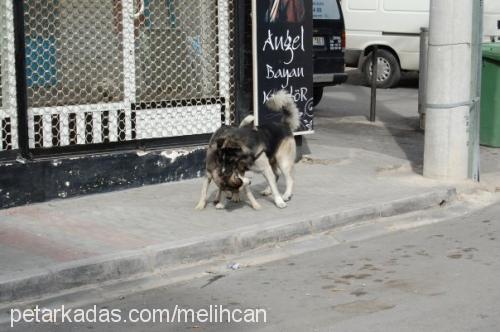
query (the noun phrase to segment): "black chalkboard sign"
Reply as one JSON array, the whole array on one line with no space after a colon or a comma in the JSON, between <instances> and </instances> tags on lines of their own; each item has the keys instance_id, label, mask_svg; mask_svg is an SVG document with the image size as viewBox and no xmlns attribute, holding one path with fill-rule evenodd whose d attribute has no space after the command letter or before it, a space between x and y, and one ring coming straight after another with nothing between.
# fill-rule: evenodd
<instances>
[{"instance_id":1,"label":"black chalkboard sign","mask_svg":"<svg viewBox=\"0 0 500 332\"><path fill-rule=\"evenodd\" d=\"M313 131L313 70L312 47L312 0L253 0L253 27L254 85L254 106L257 110L257 123L264 123L281 119L281 114L270 111L265 107L265 103L273 92L283 89L287 91L294 97L301 114L301 127L296 131L303 133Z\"/></svg>"}]
</instances>

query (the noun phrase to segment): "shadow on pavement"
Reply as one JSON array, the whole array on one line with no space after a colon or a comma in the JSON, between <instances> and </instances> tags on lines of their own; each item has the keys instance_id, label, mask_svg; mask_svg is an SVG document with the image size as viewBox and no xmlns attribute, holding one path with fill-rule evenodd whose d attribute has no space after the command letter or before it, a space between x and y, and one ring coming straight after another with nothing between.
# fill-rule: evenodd
<instances>
[{"instance_id":1,"label":"shadow on pavement","mask_svg":"<svg viewBox=\"0 0 500 332\"><path fill-rule=\"evenodd\" d=\"M422 170L424 143L424 136L419 127L419 120L417 108L418 102L418 74L407 74L402 81L401 86L393 89L377 89L377 123L368 122L371 95L363 77L357 70L351 70L346 84L326 89L322 102L315 108L317 134L332 135L331 141L333 145L346 147L359 148L384 154L408 160L411 164L414 172L421 174Z\"/></svg>"}]
</instances>

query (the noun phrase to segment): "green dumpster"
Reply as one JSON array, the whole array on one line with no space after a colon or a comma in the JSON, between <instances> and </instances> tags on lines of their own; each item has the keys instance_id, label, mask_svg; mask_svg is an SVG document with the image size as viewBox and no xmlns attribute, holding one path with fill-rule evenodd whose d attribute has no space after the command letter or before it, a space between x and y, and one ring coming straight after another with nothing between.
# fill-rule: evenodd
<instances>
[{"instance_id":1,"label":"green dumpster","mask_svg":"<svg viewBox=\"0 0 500 332\"><path fill-rule=\"evenodd\" d=\"M481 98L480 144L495 147L500 147L500 43L489 43L483 45L482 85Z\"/></svg>"}]
</instances>

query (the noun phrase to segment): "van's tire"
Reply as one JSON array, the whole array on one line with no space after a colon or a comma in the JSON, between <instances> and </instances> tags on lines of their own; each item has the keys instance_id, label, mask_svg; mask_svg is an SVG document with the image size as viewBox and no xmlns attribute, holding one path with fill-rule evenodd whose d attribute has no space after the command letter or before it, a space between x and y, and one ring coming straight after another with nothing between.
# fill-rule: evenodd
<instances>
[{"instance_id":1,"label":"van's tire","mask_svg":"<svg viewBox=\"0 0 500 332\"><path fill-rule=\"evenodd\" d=\"M315 106L320 103L321 100L323 95L323 87L314 87L313 92L313 106Z\"/></svg>"},{"instance_id":2,"label":"van's tire","mask_svg":"<svg viewBox=\"0 0 500 332\"><path fill-rule=\"evenodd\" d=\"M399 63L394 55L390 51L383 49L379 49L377 53L378 61L378 71L379 75L377 79L377 88L391 88L397 85L401 78L401 69ZM363 65L363 70L364 76L367 81L368 85L371 85L371 75L372 55L371 51L367 56L365 61Z\"/></svg>"}]
</instances>

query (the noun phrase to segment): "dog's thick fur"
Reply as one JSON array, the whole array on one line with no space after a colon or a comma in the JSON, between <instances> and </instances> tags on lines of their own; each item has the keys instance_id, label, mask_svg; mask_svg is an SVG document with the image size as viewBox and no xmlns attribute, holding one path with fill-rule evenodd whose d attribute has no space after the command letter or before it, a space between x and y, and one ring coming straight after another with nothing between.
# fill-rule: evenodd
<instances>
[{"instance_id":1,"label":"dog's thick fur","mask_svg":"<svg viewBox=\"0 0 500 332\"><path fill-rule=\"evenodd\" d=\"M293 177L296 154L296 146L293 131L299 127L299 112L292 96L285 91L280 91L271 96L266 105L270 110L283 113L282 123L266 123L254 128L254 117L249 115L242 121L239 128L221 127L213 136L210 142L207 154L207 175L202 190L202 195L196 209L203 209L206 205L208 187L212 179L220 187L218 208L224 208L224 191L238 192L238 188L243 188L252 205L256 209L260 208L249 187L249 182L244 176L245 172L249 170L263 174L268 183L268 188L261 193L265 195L272 195L276 206L280 208L285 208L293 193L294 181ZM285 176L286 189L283 195L279 193L276 181L281 173Z\"/></svg>"},{"instance_id":2,"label":"dog's thick fur","mask_svg":"<svg viewBox=\"0 0 500 332\"><path fill-rule=\"evenodd\" d=\"M285 202L291 199L293 193L294 177L294 167L296 155L296 146L293 131L299 127L299 112L291 95L285 91L279 91L272 96L265 105L271 110L283 113L282 123L264 123L253 129L253 116L248 116L242 121L240 128L236 129L226 136L223 146L232 148L226 152L224 157L230 164L237 165L238 170L242 172L249 170L263 174L269 185L267 189L263 191L263 195L272 195L277 207L282 208L288 206ZM279 193L276 181L280 173L285 177L286 189L283 195Z\"/></svg>"},{"instance_id":3,"label":"dog's thick fur","mask_svg":"<svg viewBox=\"0 0 500 332\"><path fill-rule=\"evenodd\" d=\"M206 177L203 184L200 200L195 209L200 210L204 209L207 204L208 194L208 190L211 180L215 183L218 188L218 192L215 201L217 210L225 208L226 196L231 196L233 201L240 201L239 190L243 188L251 204L254 209L260 209L260 205L258 204L249 188L250 181L244 177L244 171L240 172L234 165L227 164L225 157L228 147L224 146L227 137L234 132L236 128L226 126L222 126L211 137L207 151L206 160Z\"/></svg>"}]
</instances>

